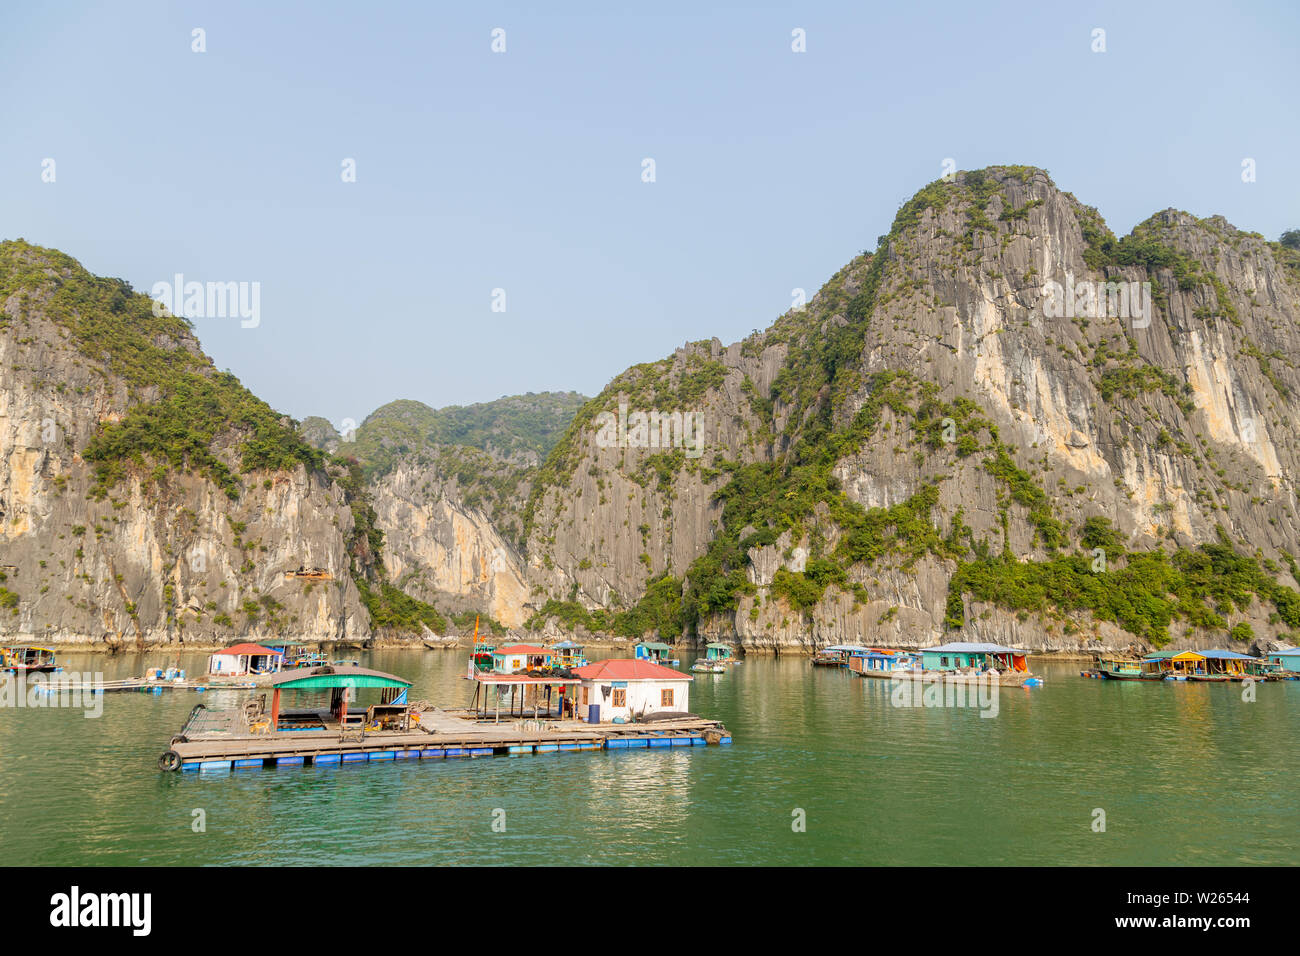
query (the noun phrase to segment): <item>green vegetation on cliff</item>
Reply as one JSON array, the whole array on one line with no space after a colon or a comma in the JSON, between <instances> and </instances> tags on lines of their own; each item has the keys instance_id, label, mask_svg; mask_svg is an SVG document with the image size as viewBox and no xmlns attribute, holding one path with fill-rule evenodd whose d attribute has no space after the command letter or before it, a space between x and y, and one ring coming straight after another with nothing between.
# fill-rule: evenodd
<instances>
[{"instance_id":1,"label":"green vegetation on cliff","mask_svg":"<svg viewBox=\"0 0 1300 956\"><path fill-rule=\"evenodd\" d=\"M554 619L570 630L580 627L592 633L604 633L639 640L649 634L655 634L667 640L675 640L682 632L683 621L681 614L682 582L669 574L650 580L644 595L633 608L617 611L602 609L590 610L575 600L562 601L551 599L526 624L529 629L540 628L547 620Z\"/></svg>"},{"instance_id":2,"label":"green vegetation on cliff","mask_svg":"<svg viewBox=\"0 0 1300 956\"><path fill-rule=\"evenodd\" d=\"M404 633L421 632L421 624L440 636L446 632L447 622L434 606L410 596L388 580L382 557L384 534L376 525L376 516L367 494L361 464L354 458L337 456L330 461L331 475L344 492L345 501L352 511L354 526L347 542L351 574L363 604L369 613L372 627Z\"/></svg>"},{"instance_id":3,"label":"green vegetation on cliff","mask_svg":"<svg viewBox=\"0 0 1300 956\"><path fill-rule=\"evenodd\" d=\"M587 399L575 392L546 392L504 397L492 402L434 409L418 401L398 400L383 406L370 414L357 430L354 441L348 443L347 453L362 462L368 478L387 473L401 456L440 446L462 446L491 452L503 458L530 453L542 459L548 454Z\"/></svg>"},{"instance_id":4,"label":"green vegetation on cliff","mask_svg":"<svg viewBox=\"0 0 1300 956\"><path fill-rule=\"evenodd\" d=\"M1279 583L1258 559L1238 553L1220 528L1218 542L1174 551L1124 552L1105 518L1089 518L1080 543L1107 552L1104 563L1091 552L1062 555L1040 562L1015 560L1006 554L960 564L950 581L946 623L954 629L964 625L964 595L1008 609L1043 614L1089 612L1095 620L1111 622L1158 647L1170 641L1169 627L1176 619L1210 631L1229 631L1225 618L1235 610L1245 612L1256 599L1272 603L1277 620L1291 629L1300 627L1300 593ZM1239 640L1247 632L1234 627L1231 637Z\"/></svg>"},{"instance_id":5,"label":"green vegetation on cliff","mask_svg":"<svg viewBox=\"0 0 1300 956\"><path fill-rule=\"evenodd\" d=\"M154 315L154 300L135 292L125 280L94 277L69 256L20 241L0 242L0 301L16 294L25 307L47 317L66 330L75 349L102 368L104 376L120 378L137 401L120 421L106 423L85 450L85 458L94 464L97 483L93 493L101 497L133 467L141 471L158 466L204 474L233 498L238 498L242 482L223 457L222 443L232 443L237 471L284 470L302 464L313 470L323 466L323 456L299 437L292 424L242 386L234 375L218 372L200 350L187 320L169 315ZM158 479L166 473L153 470L148 475Z\"/></svg>"}]
</instances>

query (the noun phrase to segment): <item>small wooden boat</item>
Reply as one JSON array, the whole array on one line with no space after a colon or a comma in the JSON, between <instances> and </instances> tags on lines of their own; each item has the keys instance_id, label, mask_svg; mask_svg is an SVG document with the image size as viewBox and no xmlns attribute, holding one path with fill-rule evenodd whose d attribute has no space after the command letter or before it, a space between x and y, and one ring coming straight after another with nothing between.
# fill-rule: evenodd
<instances>
[{"instance_id":1,"label":"small wooden boat","mask_svg":"<svg viewBox=\"0 0 1300 956\"><path fill-rule=\"evenodd\" d=\"M18 675L33 673L54 672L61 669L56 660L54 651L48 648L34 645L11 645L0 649L0 670L5 670Z\"/></svg>"},{"instance_id":2,"label":"small wooden boat","mask_svg":"<svg viewBox=\"0 0 1300 956\"><path fill-rule=\"evenodd\" d=\"M699 673L725 673L727 669L726 663L719 661L713 661L706 659L699 659L691 665L691 671Z\"/></svg>"},{"instance_id":3,"label":"small wooden boat","mask_svg":"<svg viewBox=\"0 0 1300 956\"><path fill-rule=\"evenodd\" d=\"M1124 658L1099 658L1096 670L1097 676L1103 679L1115 680L1162 681L1165 675L1159 661L1149 659L1143 660Z\"/></svg>"}]
</instances>

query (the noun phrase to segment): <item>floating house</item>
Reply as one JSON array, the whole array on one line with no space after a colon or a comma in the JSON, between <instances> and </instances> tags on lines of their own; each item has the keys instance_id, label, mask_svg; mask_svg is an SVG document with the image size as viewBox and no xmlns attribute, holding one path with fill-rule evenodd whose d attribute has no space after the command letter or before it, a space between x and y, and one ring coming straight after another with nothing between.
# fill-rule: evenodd
<instances>
[{"instance_id":1,"label":"floating house","mask_svg":"<svg viewBox=\"0 0 1300 956\"><path fill-rule=\"evenodd\" d=\"M522 673L531 670L539 670L551 667L555 654L546 648L523 644L495 648L492 652L493 662L493 672L500 674L509 674Z\"/></svg>"},{"instance_id":2,"label":"floating house","mask_svg":"<svg viewBox=\"0 0 1300 956\"><path fill-rule=\"evenodd\" d=\"M714 642L706 645L706 650L705 659L709 661L723 663L734 663L736 660L733 649L730 644Z\"/></svg>"},{"instance_id":3,"label":"floating house","mask_svg":"<svg viewBox=\"0 0 1300 956\"><path fill-rule=\"evenodd\" d=\"M811 665L816 666L843 667L847 665L850 653L854 651L866 651L871 650L864 645L853 645L843 644L827 646L815 653L811 659Z\"/></svg>"},{"instance_id":4,"label":"floating house","mask_svg":"<svg viewBox=\"0 0 1300 956\"><path fill-rule=\"evenodd\" d=\"M955 642L921 650L922 669L906 672L920 679L931 679L942 676L946 680L970 681L995 675L999 684L1013 685L1038 684L1042 680L1029 673L1026 651L989 643Z\"/></svg>"},{"instance_id":5,"label":"floating house","mask_svg":"<svg viewBox=\"0 0 1300 956\"><path fill-rule=\"evenodd\" d=\"M1209 650L1205 651L1165 651L1149 654L1145 660L1157 662L1160 666L1163 674L1167 679L1212 682L1222 682L1246 676L1244 662L1253 658L1230 651Z\"/></svg>"},{"instance_id":6,"label":"floating house","mask_svg":"<svg viewBox=\"0 0 1300 956\"><path fill-rule=\"evenodd\" d=\"M1234 651L1219 649L1211 649L1200 652L1205 662L1205 669L1211 678L1216 677L1229 680L1242 680L1253 675L1248 666L1258 661L1254 657Z\"/></svg>"},{"instance_id":7,"label":"floating house","mask_svg":"<svg viewBox=\"0 0 1300 956\"><path fill-rule=\"evenodd\" d=\"M276 641L261 645L282 655L281 670L319 666L328 662L327 658L319 650L317 645L302 641Z\"/></svg>"},{"instance_id":8,"label":"floating house","mask_svg":"<svg viewBox=\"0 0 1300 956\"><path fill-rule=\"evenodd\" d=\"M412 683L390 674L359 667L326 666L310 669L285 671L270 681L273 692L270 712L262 722L256 714L249 717L250 731L270 733L328 730L363 732L369 730L410 730L411 716L405 693ZM328 709L281 710L282 691L326 692L330 694ZM366 709L348 707L353 690L381 689L380 701Z\"/></svg>"},{"instance_id":9,"label":"floating house","mask_svg":"<svg viewBox=\"0 0 1300 956\"><path fill-rule=\"evenodd\" d=\"M574 674L581 682L578 691L576 717L591 723L611 722L624 723L650 715L667 713L686 714L689 710L689 692L691 676L649 661L637 659L611 659L597 662L575 670Z\"/></svg>"},{"instance_id":10,"label":"floating house","mask_svg":"<svg viewBox=\"0 0 1300 956\"><path fill-rule=\"evenodd\" d=\"M216 772L380 762L418 761L633 748L671 748L731 744L731 735L721 723L686 713L690 677L644 660L603 661L583 668L588 677L479 674L476 697L495 698L490 704L467 711L445 710L407 703L410 681L361 667L323 667L285 672L269 679L273 692L268 708L264 692L236 708L212 711L199 704L157 762L164 771ZM501 722L495 712L501 694L482 694L510 686L532 693L534 708L539 696L574 703L564 691L587 690L583 716L597 725L588 727L574 720L525 720ZM378 690L378 701L363 707L352 698ZM511 693L520 714L527 716L528 702L522 693ZM624 713L611 713L616 696L624 704Z\"/></svg>"},{"instance_id":11,"label":"floating house","mask_svg":"<svg viewBox=\"0 0 1300 956\"><path fill-rule=\"evenodd\" d=\"M553 666L564 668L574 668L584 666L589 663L584 654L585 646L571 640L565 640L552 645L549 649L553 655L552 660Z\"/></svg>"},{"instance_id":12,"label":"floating house","mask_svg":"<svg viewBox=\"0 0 1300 956\"><path fill-rule=\"evenodd\" d=\"M1300 648L1285 648L1268 653L1266 660L1270 663L1278 665L1279 669L1286 672L1300 672Z\"/></svg>"},{"instance_id":13,"label":"floating house","mask_svg":"<svg viewBox=\"0 0 1300 956\"><path fill-rule=\"evenodd\" d=\"M277 673L282 669L284 657L282 653L267 647L250 643L241 643L210 655L208 673L212 675L237 676Z\"/></svg>"},{"instance_id":14,"label":"floating house","mask_svg":"<svg viewBox=\"0 0 1300 956\"><path fill-rule=\"evenodd\" d=\"M640 642L634 646L634 658L640 660L645 660L662 665L675 667L680 664L680 660L672 656L672 647L666 643L658 642Z\"/></svg>"},{"instance_id":15,"label":"floating house","mask_svg":"<svg viewBox=\"0 0 1300 956\"><path fill-rule=\"evenodd\" d=\"M855 648L847 652L847 665L850 671L864 677L891 678L898 671L912 672L922 670L922 655L913 652L876 648Z\"/></svg>"}]
</instances>

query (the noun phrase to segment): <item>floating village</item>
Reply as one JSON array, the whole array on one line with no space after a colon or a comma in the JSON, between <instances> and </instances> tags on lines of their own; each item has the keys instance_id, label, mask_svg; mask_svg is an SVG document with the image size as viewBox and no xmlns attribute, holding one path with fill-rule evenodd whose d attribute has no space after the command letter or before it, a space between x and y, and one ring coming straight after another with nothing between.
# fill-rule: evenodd
<instances>
[{"instance_id":1,"label":"floating village","mask_svg":"<svg viewBox=\"0 0 1300 956\"><path fill-rule=\"evenodd\" d=\"M240 709L212 710L199 703L158 761L166 771L210 771L384 761L464 758L639 748L668 748L731 744L732 737L722 723L690 712L691 674L680 672L667 644L638 643L634 657L588 661L583 646L567 640L547 647L518 643L499 645L476 638L463 677L473 685L467 707L445 708L409 698L410 680L363 667L355 660L328 661L301 646L237 645L211 655L209 675L232 680L255 679L256 691ZM722 669L736 662L729 647L718 645L703 659Z\"/></svg>"},{"instance_id":2,"label":"floating village","mask_svg":"<svg viewBox=\"0 0 1300 956\"><path fill-rule=\"evenodd\" d=\"M238 707L196 705L157 762L164 771L212 771L386 761L465 758L638 748L671 748L731 744L732 736L721 722L690 711L693 674L724 674L741 663L730 644L708 643L686 673L673 645L650 640L635 644L633 656L589 661L583 646L569 639L546 646L484 640L476 634L464 675L468 701L464 706L442 707L410 698L411 680L364 667L356 659L330 659L316 646L300 642L240 643L211 654L206 674L194 679L178 667L152 668L139 678L65 686L92 693L239 690L250 692ZM914 651L843 643L822 648L810 659L811 667L841 668L859 677L950 684L975 683L1031 688L1044 686L1044 678L1031 672L1026 650L987 643L956 642ZM1141 657L1101 657L1080 676L1099 680L1180 682L1300 680L1300 648L1281 648L1258 657L1222 649L1153 652ZM52 648L28 644L0 646L0 674L39 679L62 671Z\"/></svg>"}]
</instances>

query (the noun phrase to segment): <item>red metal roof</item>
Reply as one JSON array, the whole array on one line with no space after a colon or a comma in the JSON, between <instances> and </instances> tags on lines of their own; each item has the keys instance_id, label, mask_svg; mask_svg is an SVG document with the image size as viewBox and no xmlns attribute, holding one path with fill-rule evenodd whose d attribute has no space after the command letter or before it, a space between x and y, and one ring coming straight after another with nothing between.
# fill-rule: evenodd
<instances>
[{"instance_id":1,"label":"red metal roof","mask_svg":"<svg viewBox=\"0 0 1300 956\"><path fill-rule=\"evenodd\" d=\"M520 654L533 655L552 656L552 652L544 648L528 645L521 644L498 648L493 652L497 655Z\"/></svg>"},{"instance_id":2,"label":"red metal roof","mask_svg":"<svg viewBox=\"0 0 1300 956\"><path fill-rule=\"evenodd\" d=\"M270 649L259 645L245 642L230 647L216 653L218 654L232 656L277 656L279 652Z\"/></svg>"},{"instance_id":3,"label":"red metal roof","mask_svg":"<svg viewBox=\"0 0 1300 956\"><path fill-rule=\"evenodd\" d=\"M619 681L634 680L692 680L691 676L671 668L640 659L608 659L573 669L573 673L582 679L595 680L615 680Z\"/></svg>"}]
</instances>

